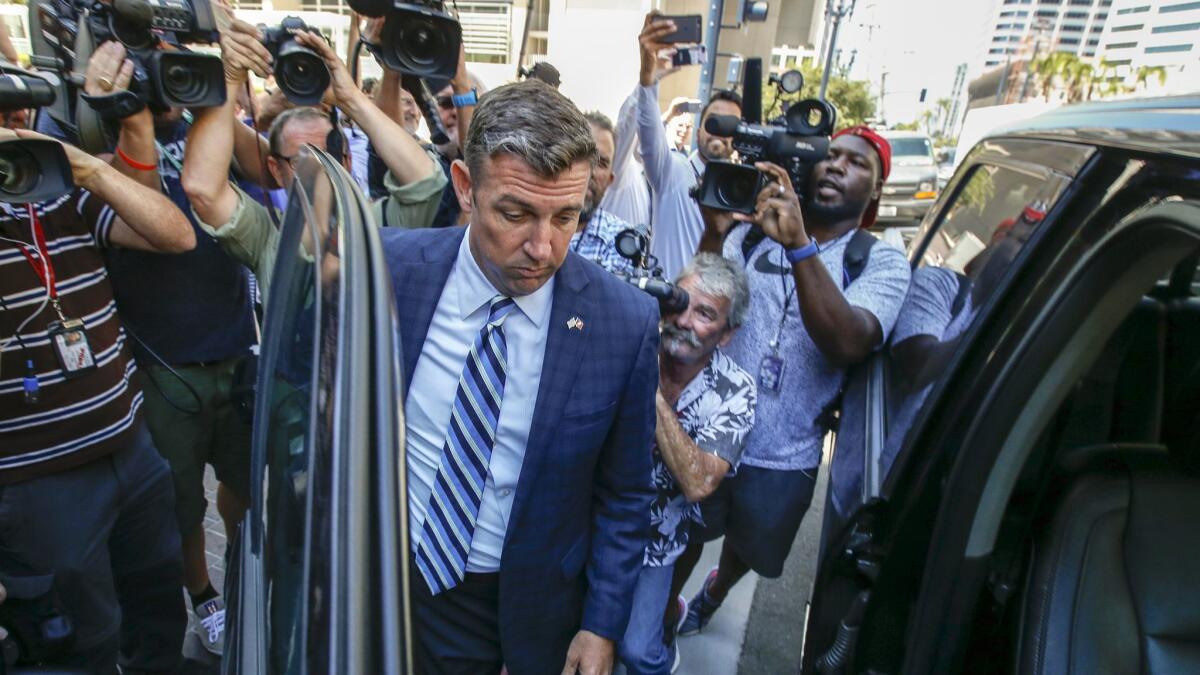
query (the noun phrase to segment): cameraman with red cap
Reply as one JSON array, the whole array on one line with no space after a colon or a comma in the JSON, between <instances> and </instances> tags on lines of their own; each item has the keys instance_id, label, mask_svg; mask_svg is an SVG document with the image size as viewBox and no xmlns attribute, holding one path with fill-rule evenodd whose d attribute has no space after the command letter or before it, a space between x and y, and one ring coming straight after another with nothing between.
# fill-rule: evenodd
<instances>
[{"instance_id":1,"label":"cameraman with red cap","mask_svg":"<svg viewBox=\"0 0 1200 675\"><path fill-rule=\"evenodd\" d=\"M811 169L803 205L785 169L765 161L755 165L770 179L759 195L756 212L748 216L704 209L705 226L700 249L719 253L747 270L751 296L749 314L727 349L728 356L757 379L756 425L748 436L740 467L701 506L704 524L676 566L675 586L681 589L705 542L725 536L718 568L713 569L692 601L670 606L665 621L681 621L680 636L702 631L733 585L751 569L767 579L779 576L813 494L823 447L848 369L882 345L894 325L909 284L910 267L902 251L880 242L864 229L874 222L883 184L890 170L891 150L887 141L866 126L855 126L834 134L827 156Z\"/></svg>"}]
</instances>

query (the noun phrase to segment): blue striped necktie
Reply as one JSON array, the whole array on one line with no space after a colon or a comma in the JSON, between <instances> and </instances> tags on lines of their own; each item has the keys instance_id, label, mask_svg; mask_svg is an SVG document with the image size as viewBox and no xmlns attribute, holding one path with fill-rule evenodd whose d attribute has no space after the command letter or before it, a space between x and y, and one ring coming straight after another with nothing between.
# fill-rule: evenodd
<instances>
[{"instance_id":1,"label":"blue striped necktie","mask_svg":"<svg viewBox=\"0 0 1200 675\"><path fill-rule=\"evenodd\" d=\"M460 377L440 464L434 483L416 552L416 563L434 595L455 587L463 578L494 445L506 378L507 346L502 324L515 305L511 297L497 296L491 300L488 319L475 338Z\"/></svg>"}]
</instances>

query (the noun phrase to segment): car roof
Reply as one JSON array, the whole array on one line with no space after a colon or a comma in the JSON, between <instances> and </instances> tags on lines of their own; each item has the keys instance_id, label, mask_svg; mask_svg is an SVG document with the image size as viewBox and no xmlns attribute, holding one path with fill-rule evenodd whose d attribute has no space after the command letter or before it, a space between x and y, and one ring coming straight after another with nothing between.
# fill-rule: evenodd
<instances>
[{"instance_id":1,"label":"car roof","mask_svg":"<svg viewBox=\"0 0 1200 675\"><path fill-rule=\"evenodd\" d=\"M880 132L879 133L886 138L922 138L929 139L930 137L924 133L913 131L889 130L885 130Z\"/></svg>"},{"instance_id":2,"label":"car roof","mask_svg":"<svg viewBox=\"0 0 1200 675\"><path fill-rule=\"evenodd\" d=\"M994 130L988 137L1027 137L1113 147L1196 158L1200 158L1200 96L1191 95L1088 103L1067 106Z\"/></svg>"}]
</instances>

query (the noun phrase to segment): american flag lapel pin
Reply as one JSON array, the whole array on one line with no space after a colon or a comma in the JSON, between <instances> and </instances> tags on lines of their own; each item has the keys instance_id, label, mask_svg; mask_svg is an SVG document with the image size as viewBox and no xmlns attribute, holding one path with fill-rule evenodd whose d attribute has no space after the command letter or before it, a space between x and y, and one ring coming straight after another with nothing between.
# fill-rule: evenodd
<instances>
[{"instance_id":1,"label":"american flag lapel pin","mask_svg":"<svg viewBox=\"0 0 1200 675\"><path fill-rule=\"evenodd\" d=\"M582 331L584 324L583 320L577 316L572 316L567 322L568 329L573 330L578 330Z\"/></svg>"}]
</instances>

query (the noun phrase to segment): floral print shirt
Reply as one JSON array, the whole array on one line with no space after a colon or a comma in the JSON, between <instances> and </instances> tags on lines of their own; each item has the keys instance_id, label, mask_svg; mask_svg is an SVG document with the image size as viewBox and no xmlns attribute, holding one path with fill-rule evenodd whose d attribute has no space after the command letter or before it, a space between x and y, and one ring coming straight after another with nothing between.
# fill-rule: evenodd
<instances>
[{"instance_id":1,"label":"floral print shirt","mask_svg":"<svg viewBox=\"0 0 1200 675\"><path fill-rule=\"evenodd\" d=\"M677 416L685 432L703 451L719 456L731 465L730 475L736 472L748 434L753 425L756 399L756 384L751 376L718 349L708 365L685 387L676 406ZM644 556L644 565L652 567L671 566L687 546L691 522L701 522L699 502L688 502L662 456L656 443L653 449L652 481L657 493L651 507L651 537Z\"/></svg>"}]
</instances>

